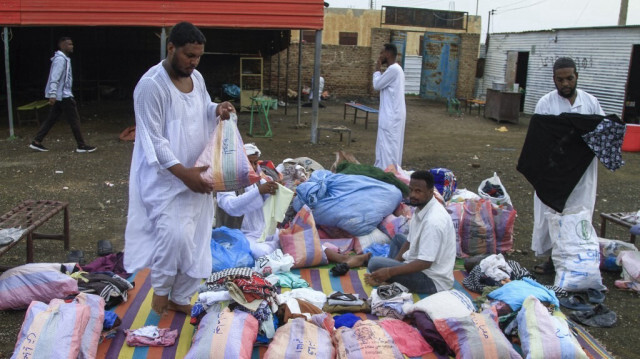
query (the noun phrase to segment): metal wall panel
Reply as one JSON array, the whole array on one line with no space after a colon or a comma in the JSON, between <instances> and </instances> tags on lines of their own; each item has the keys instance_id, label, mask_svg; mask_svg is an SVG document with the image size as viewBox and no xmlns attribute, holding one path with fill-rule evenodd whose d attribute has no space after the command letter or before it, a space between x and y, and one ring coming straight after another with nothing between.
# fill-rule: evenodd
<instances>
[{"instance_id":1,"label":"metal wall panel","mask_svg":"<svg viewBox=\"0 0 640 359\"><path fill-rule=\"evenodd\" d=\"M58 25L99 26L170 26L180 21L189 21L200 27L257 29L295 29L318 30L323 29L324 9L324 2L319 0L199 0L48 0L0 0L0 25ZM16 2L20 18L15 17Z\"/></svg>"},{"instance_id":2,"label":"metal wall panel","mask_svg":"<svg viewBox=\"0 0 640 359\"><path fill-rule=\"evenodd\" d=\"M623 27L561 29L546 31L518 33L491 34L486 62L484 82L479 92L484 93L486 88L491 88L494 81L504 82L507 60L507 51L516 51L529 52L529 60L524 112L528 114L533 114L537 100L555 88L552 78L552 67L556 58L566 56L573 58L577 65L579 75L577 87L597 97L606 114L616 114L620 116L623 110L625 91L632 48L634 44L640 44L640 27Z\"/></svg>"},{"instance_id":3,"label":"metal wall panel","mask_svg":"<svg viewBox=\"0 0 640 359\"><path fill-rule=\"evenodd\" d=\"M405 65L404 69L405 77L405 93L412 94L419 94L420 90L420 77L422 65L422 56L409 55L405 57Z\"/></svg>"}]
</instances>

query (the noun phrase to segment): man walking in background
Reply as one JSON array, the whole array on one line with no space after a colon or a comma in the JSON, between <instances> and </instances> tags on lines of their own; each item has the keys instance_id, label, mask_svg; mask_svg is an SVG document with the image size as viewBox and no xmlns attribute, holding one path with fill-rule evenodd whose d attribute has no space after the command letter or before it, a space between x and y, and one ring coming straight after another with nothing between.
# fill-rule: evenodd
<instances>
[{"instance_id":1,"label":"man walking in background","mask_svg":"<svg viewBox=\"0 0 640 359\"><path fill-rule=\"evenodd\" d=\"M72 40L68 37L61 37L58 42L58 49L51 60L52 62L48 80L45 90L45 97L48 98L51 109L47 118L42 124L37 134L29 147L34 150L45 152L49 150L42 145L42 141L63 113L71 128L72 132L77 143L76 153L87 153L95 151L96 147L90 146L85 143L80 129L80 117L77 108L77 104L73 96L72 89L72 84L73 80L70 55L73 53L74 46Z\"/></svg>"},{"instance_id":2,"label":"man walking in background","mask_svg":"<svg viewBox=\"0 0 640 359\"><path fill-rule=\"evenodd\" d=\"M402 159L406 118L405 89L405 78L403 70L400 65L396 63L397 49L394 44L385 44L376 63L373 79L373 86L375 90L380 91L380 99L379 120L375 152L376 156L374 166L384 170L390 165L401 165ZM387 65L387 69L383 73L381 69L382 65Z\"/></svg>"}]
</instances>

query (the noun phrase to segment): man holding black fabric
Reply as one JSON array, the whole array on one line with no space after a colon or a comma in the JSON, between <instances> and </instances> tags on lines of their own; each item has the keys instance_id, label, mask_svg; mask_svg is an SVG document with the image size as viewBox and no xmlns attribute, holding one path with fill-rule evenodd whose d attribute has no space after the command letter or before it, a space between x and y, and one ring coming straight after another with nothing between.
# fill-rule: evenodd
<instances>
[{"instance_id":1,"label":"man holding black fabric","mask_svg":"<svg viewBox=\"0 0 640 359\"><path fill-rule=\"evenodd\" d=\"M586 115L600 115L604 116L604 112L596 98L582 90L576 89L578 77L575 63L571 58L563 57L557 59L553 67L553 80L557 89L542 97L538 102L534 114L547 115L559 115L563 113L574 113ZM564 208L583 207L589 210L592 216L595 204L597 183L597 164L598 160L595 156L567 199ZM536 192L534 198L534 225L532 237L532 249L537 256L548 255L552 246L549 230L549 225L544 212L556 212L541 201ZM551 259L534 267L535 272L541 274L552 274L554 270Z\"/></svg>"}]
</instances>

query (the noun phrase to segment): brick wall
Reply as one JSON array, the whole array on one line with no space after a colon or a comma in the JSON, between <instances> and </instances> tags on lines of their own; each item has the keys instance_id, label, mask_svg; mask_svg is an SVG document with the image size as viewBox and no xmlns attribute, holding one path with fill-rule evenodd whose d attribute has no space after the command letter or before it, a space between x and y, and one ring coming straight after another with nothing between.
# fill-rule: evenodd
<instances>
[{"instance_id":1,"label":"brick wall","mask_svg":"<svg viewBox=\"0 0 640 359\"><path fill-rule=\"evenodd\" d=\"M325 80L324 90L329 91L330 95L343 98L367 96L368 91L371 51L370 47L330 45L323 45L321 53L321 64L320 71ZM305 44L302 49L302 72L301 77L303 86L310 86L314 68L315 44ZM298 58L298 44L291 44L289 51L289 88L297 92ZM278 58L277 54L271 57L271 72L268 67L269 63L265 64L265 74L270 77L265 79L265 86L269 86L270 79L270 93L275 96L277 87L278 75ZM281 99L286 93L285 83L286 69L286 50L280 54L280 89Z\"/></svg>"},{"instance_id":2,"label":"brick wall","mask_svg":"<svg viewBox=\"0 0 640 359\"><path fill-rule=\"evenodd\" d=\"M375 72L375 65L380 55L380 52L383 47L385 43L389 43L391 39L391 29L379 28L371 28L371 47L370 64L368 76L371 80L374 70ZM369 95L378 95L378 92L374 90L372 84L372 82L370 79L368 88Z\"/></svg>"},{"instance_id":3,"label":"brick wall","mask_svg":"<svg viewBox=\"0 0 640 359\"><path fill-rule=\"evenodd\" d=\"M458 79L456 94L457 98L473 98L473 91L475 80L476 66L480 42L480 34L475 34L465 33L459 35L461 39L459 58Z\"/></svg>"}]
</instances>

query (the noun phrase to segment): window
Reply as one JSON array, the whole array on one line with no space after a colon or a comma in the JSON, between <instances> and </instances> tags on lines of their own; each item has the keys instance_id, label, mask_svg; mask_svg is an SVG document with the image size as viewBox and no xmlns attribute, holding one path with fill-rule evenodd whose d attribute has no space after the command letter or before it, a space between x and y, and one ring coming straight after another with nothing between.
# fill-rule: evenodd
<instances>
[{"instance_id":1,"label":"window","mask_svg":"<svg viewBox=\"0 0 640 359\"><path fill-rule=\"evenodd\" d=\"M339 45L352 45L356 46L357 44L358 37L358 33L356 32L340 32L339 35Z\"/></svg>"},{"instance_id":2,"label":"window","mask_svg":"<svg viewBox=\"0 0 640 359\"><path fill-rule=\"evenodd\" d=\"M310 43L315 43L316 31L310 30L304 30L303 33L303 42Z\"/></svg>"},{"instance_id":3,"label":"window","mask_svg":"<svg viewBox=\"0 0 640 359\"><path fill-rule=\"evenodd\" d=\"M462 12L426 9L407 8L383 6L384 18L383 24L390 25L398 25L424 27L439 28L458 29L465 30L467 26L467 22L468 12Z\"/></svg>"}]
</instances>

